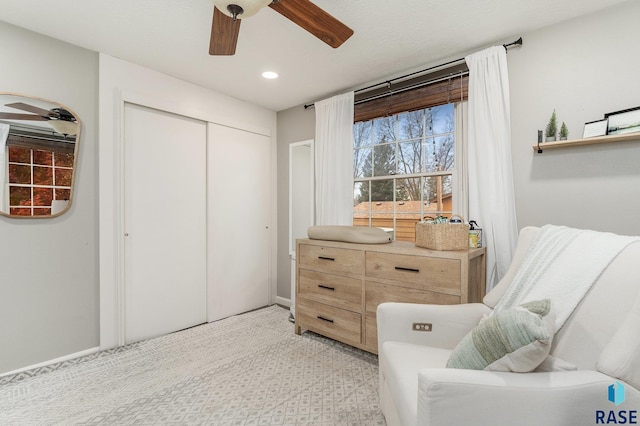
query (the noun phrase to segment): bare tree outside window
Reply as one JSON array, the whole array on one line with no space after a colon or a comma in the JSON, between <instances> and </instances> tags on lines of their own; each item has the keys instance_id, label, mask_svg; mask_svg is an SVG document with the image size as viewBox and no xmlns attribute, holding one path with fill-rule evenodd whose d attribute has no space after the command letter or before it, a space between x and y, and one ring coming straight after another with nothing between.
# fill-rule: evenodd
<instances>
[{"instance_id":1,"label":"bare tree outside window","mask_svg":"<svg viewBox=\"0 0 640 426\"><path fill-rule=\"evenodd\" d=\"M452 179L455 165L454 150L454 104L440 106L408 112L354 124L354 224L381 227L394 234L395 239L415 241L415 223L428 216L451 215Z\"/></svg>"}]
</instances>

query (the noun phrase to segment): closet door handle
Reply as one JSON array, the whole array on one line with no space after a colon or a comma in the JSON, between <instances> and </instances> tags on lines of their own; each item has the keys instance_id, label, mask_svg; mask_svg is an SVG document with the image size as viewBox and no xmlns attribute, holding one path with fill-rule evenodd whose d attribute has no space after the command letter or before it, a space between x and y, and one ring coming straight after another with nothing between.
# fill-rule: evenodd
<instances>
[{"instance_id":1,"label":"closet door handle","mask_svg":"<svg viewBox=\"0 0 640 426\"><path fill-rule=\"evenodd\" d=\"M319 289L320 288L329 290L333 291L336 289L333 287L327 286L320 284L318 284Z\"/></svg>"},{"instance_id":2,"label":"closet door handle","mask_svg":"<svg viewBox=\"0 0 640 426\"><path fill-rule=\"evenodd\" d=\"M401 271L417 273L421 272L419 271L421 270L412 268L399 267L395 267L396 270Z\"/></svg>"},{"instance_id":3,"label":"closet door handle","mask_svg":"<svg viewBox=\"0 0 640 426\"><path fill-rule=\"evenodd\" d=\"M318 259L323 260L331 261L335 261L335 258L320 256L318 256Z\"/></svg>"},{"instance_id":4,"label":"closet door handle","mask_svg":"<svg viewBox=\"0 0 640 426\"><path fill-rule=\"evenodd\" d=\"M325 321L330 323L334 323L334 321L330 319L325 318L321 316L317 316L317 319Z\"/></svg>"}]
</instances>

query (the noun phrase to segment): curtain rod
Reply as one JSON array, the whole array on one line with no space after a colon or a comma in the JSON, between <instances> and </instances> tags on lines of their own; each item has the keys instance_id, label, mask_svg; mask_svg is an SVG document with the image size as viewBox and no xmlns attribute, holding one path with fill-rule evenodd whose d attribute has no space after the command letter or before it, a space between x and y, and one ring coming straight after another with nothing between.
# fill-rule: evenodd
<instances>
[{"instance_id":1,"label":"curtain rod","mask_svg":"<svg viewBox=\"0 0 640 426\"><path fill-rule=\"evenodd\" d=\"M355 90L354 93L358 93L367 91L380 86L386 85L388 86L392 83L399 80L403 80L409 77L429 71L462 62L466 59L463 57L445 63L434 66L418 71L413 72L408 74L375 84L359 89ZM521 46L523 43L522 36L516 40L512 42L507 44L502 44L507 52L508 47L515 46ZM314 103L309 104L305 104L304 107L305 110L311 107L314 107ZM358 102L359 104L365 100L362 100ZM405 90L408 88L404 88L400 90ZM376 97L371 98L366 100L370 100Z\"/></svg>"}]
</instances>

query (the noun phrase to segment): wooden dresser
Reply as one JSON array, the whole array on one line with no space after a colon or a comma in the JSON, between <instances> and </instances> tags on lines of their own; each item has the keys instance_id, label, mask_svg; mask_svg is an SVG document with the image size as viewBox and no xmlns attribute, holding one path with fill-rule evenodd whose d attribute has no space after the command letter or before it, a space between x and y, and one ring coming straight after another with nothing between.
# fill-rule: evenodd
<instances>
[{"instance_id":1,"label":"wooden dresser","mask_svg":"<svg viewBox=\"0 0 640 426\"><path fill-rule=\"evenodd\" d=\"M297 258L296 273L296 311L295 333L299 334L306 329L373 353L377 353L377 334L376 311L378 305L383 302L400 302L442 304L456 304L482 301L485 291L485 248L456 251L435 251L417 247L413 243L397 242L386 244L358 244L306 239L299 239L296 243Z\"/></svg>"}]
</instances>

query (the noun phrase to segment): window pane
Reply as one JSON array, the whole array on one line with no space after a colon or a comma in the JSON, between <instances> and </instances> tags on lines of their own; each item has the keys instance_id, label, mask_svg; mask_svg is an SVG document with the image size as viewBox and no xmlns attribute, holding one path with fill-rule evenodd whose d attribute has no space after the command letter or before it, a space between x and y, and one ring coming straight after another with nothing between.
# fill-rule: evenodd
<instances>
[{"instance_id":1,"label":"window pane","mask_svg":"<svg viewBox=\"0 0 640 426\"><path fill-rule=\"evenodd\" d=\"M29 164L31 161L31 150L27 148L22 148L13 146L8 148L9 158L9 162L24 163Z\"/></svg>"},{"instance_id":2,"label":"window pane","mask_svg":"<svg viewBox=\"0 0 640 426\"><path fill-rule=\"evenodd\" d=\"M55 169L55 184L58 186L71 186L72 170L70 169Z\"/></svg>"},{"instance_id":3,"label":"window pane","mask_svg":"<svg viewBox=\"0 0 640 426\"><path fill-rule=\"evenodd\" d=\"M33 166L33 183L36 185L53 185L53 167L47 167Z\"/></svg>"},{"instance_id":4,"label":"window pane","mask_svg":"<svg viewBox=\"0 0 640 426\"><path fill-rule=\"evenodd\" d=\"M395 236L396 240L403 241L415 241L415 224L421 220L421 203L420 198L421 178L411 178L407 179L396 179L396 198L395 211L396 215Z\"/></svg>"},{"instance_id":5,"label":"window pane","mask_svg":"<svg viewBox=\"0 0 640 426\"><path fill-rule=\"evenodd\" d=\"M354 182L354 207L363 202L369 202L369 182Z\"/></svg>"},{"instance_id":6,"label":"window pane","mask_svg":"<svg viewBox=\"0 0 640 426\"><path fill-rule=\"evenodd\" d=\"M55 189L55 199L58 200L69 200L70 198L70 190L68 189Z\"/></svg>"},{"instance_id":7,"label":"window pane","mask_svg":"<svg viewBox=\"0 0 640 426\"><path fill-rule=\"evenodd\" d=\"M393 202L394 182L391 178L388 180L381 180L371 181L371 202L372 200L374 210L380 211L382 208L385 212L391 210L392 213L392 203L391 204L391 209L383 202Z\"/></svg>"},{"instance_id":8,"label":"window pane","mask_svg":"<svg viewBox=\"0 0 640 426\"><path fill-rule=\"evenodd\" d=\"M384 117L374 120L374 144L388 143L396 140L396 119L395 115L390 117Z\"/></svg>"},{"instance_id":9,"label":"window pane","mask_svg":"<svg viewBox=\"0 0 640 426\"><path fill-rule=\"evenodd\" d=\"M372 171L372 159L371 161L372 148L370 147L355 149L353 158L354 164L354 177L357 178L367 177L371 177Z\"/></svg>"},{"instance_id":10,"label":"window pane","mask_svg":"<svg viewBox=\"0 0 640 426\"><path fill-rule=\"evenodd\" d=\"M415 242L415 227L416 223L420 221L420 214L418 213L409 214L405 213L397 213L396 216L395 239L398 241L406 241Z\"/></svg>"},{"instance_id":11,"label":"window pane","mask_svg":"<svg viewBox=\"0 0 640 426\"><path fill-rule=\"evenodd\" d=\"M55 165L58 167L73 167L74 155L73 153L55 153Z\"/></svg>"},{"instance_id":12,"label":"window pane","mask_svg":"<svg viewBox=\"0 0 640 426\"><path fill-rule=\"evenodd\" d=\"M378 145L373 148L374 152L374 161L373 176L388 176L394 174L396 170L395 161L395 144L386 144L384 145Z\"/></svg>"},{"instance_id":13,"label":"window pane","mask_svg":"<svg viewBox=\"0 0 640 426\"><path fill-rule=\"evenodd\" d=\"M34 191L33 206L51 206L53 197L53 188L34 187L33 193Z\"/></svg>"},{"instance_id":14,"label":"window pane","mask_svg":"<svg viewBox=\"0 0 640 426\"><path fill-rule=\"evenodd\" d=\"M447 104L440 106L431 108L431 117L433 125L432 126L433 134L449 133L454 131L454 104Z\"/></svg>"},{"instance_id":15,"label":"window pane","mask_svg":"<svg viewBox=\"0 0 640 426\"><path fill-rule=\"evenodd\" d=\"M397 211L412 212L420 212L421 188L421 178L410 178L408 179L397 179L396 184L396 191Z\"/></svg>"},{"instance_id":16,"label":"window pane","mask_svg":"<svg viewBox=\"0 0 640 426\"><path fill-rule=\"evenodd\" d=\"M424 132L424 110L419 110L410 112L404 113L398 115L398 140L402 140L417 139L422 137Z\"/></svg>"},{"instance_id":17,"label":"window pane","mask_svg":"<svg viewBox=\"0 0 640 426\"><path fill-rule=\"evenodd\" d=\"M28 187L20 187L10 186L10 206L31 206L31 189Z\"/></svg>"},{"instance_id":18,"label":"window pane","mask_svg":"<svg viewBox=\"0 0 640 426\"><path fill-rule=\"evenodd\" d=\"M354 124L354 148L357 148L371 145L372 143L371 137L372 129L372 121L367 121L365 122L359 122Z\"/></svg>"},{"instance_id":19,"label":"window pane","mask_svg":"<svg viewBox=\"0 0 640 426\"><path fill-rule=\"evenodd\" d=\"M446 176L428 177L424 178L424 184L423 188L424 210L425 216L434 217L443 213L451 213L452 207L452 175L444 175Z\"/></svg>"},{"instance_id":20,"label":"window pane","mask_svg":"<svg viewBox=\"0 0 640 426\"><path fill-rule=\"evenodd\" d=\"M369 182L356 182L354 185L354 226L369 226L370 207L369 196Z\"/></svg>"},{"instance_id":21,"label":"window pane","mask_svg":"<svg viewBox=\"0 0 640 426\"><path fill-rule=\"evenodd\" d=\"M424 144L425 148L425 153L423 169L427 172L433 172L449 170L453 170L454 166L454 140L453 135L449 135L436 137L427 139Z\"/></svg>"},{"instance_id":22,"label":"window pane","mask_svg":"<svg viewBox=\"0 0 640 426\"><path fill-rule=\"evenodd\" d=\"M50 151L34 150L33 161L34 164L43 165L47 165L51 166L53 163L52 164L53 153Z\"/></svg>"},{"instance_id":23,"label":"window pane","mask_svg":"<svg viewBox=\"0 0 640 426\"><path fill-rule=\"evenodd\" d=\"M398 173L403 174L421 173L423 161L422 160L423 154L421 141L417 140L418 141L405 142L397 144L399 148L398 153Z\"/></svg>"},{"instance_id":24,"label":"window pane","mask_svg":"<svg viewBox=\"0 0 640 426\"><path fill-rule=\"evenodd\" d=\"M9 179L9 183L27 184L31 184L31 167L27 165L8 164Z\"/></svg>"}]
</instances>

